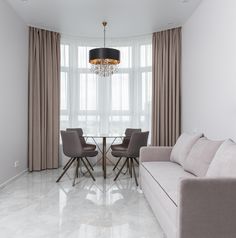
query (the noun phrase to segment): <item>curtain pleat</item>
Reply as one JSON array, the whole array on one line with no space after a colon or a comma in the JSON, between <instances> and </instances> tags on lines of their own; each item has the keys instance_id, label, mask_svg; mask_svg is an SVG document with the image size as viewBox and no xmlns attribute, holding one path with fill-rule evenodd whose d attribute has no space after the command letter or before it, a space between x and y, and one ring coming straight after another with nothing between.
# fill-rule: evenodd
<instances>
[{"instance_id":1,"label":"curtain pleat","mask_svg":"<svg viewBox=\"0 0 236 238\"><path fill-rule=\"evenodd\" d=\"M180 134L181 126L180 88L181 68L181 28L176 28L174 29L153 33L152 48L153 46L153 74L152 81L153 85L152 94L152 145L157 146L172 146L176 141Z\"/></svg>"},{"instance_id":2,"label":"curtain pleat","mask_svg":"<svg viewBox=\"0 0 236 238\"><path fill-rule=\"evenodd\" d=\"M29 171L40 171L46 169L58 168L59 162L59 120L60 98L60 35L61 34L31 27L29 29L29 99L28 132L29 134L28 149Z\"/></svg>"}]
</instances>

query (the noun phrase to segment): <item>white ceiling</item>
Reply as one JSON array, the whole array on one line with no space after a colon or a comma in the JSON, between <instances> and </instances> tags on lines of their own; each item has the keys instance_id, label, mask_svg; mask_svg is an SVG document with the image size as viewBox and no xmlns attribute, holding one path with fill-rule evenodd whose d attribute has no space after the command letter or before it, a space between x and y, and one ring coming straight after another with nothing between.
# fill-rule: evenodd
<instances>
[{"instance_id":1,"label":"white ceiling","mask_svg":"<svg viewBox=\"0 0 236 238\"><path fill-rule=\"evenodd\" d=\"M108 21L107 36L113 38L136 36L147 34L161 30L179 26L183 24L193 12L200 2L202 0L7 0L15 10L28 25L34 26L60 32L68 35L88 37L102 37L103 31L101 23L104 20Z\"/></svg>"}]
</instances>

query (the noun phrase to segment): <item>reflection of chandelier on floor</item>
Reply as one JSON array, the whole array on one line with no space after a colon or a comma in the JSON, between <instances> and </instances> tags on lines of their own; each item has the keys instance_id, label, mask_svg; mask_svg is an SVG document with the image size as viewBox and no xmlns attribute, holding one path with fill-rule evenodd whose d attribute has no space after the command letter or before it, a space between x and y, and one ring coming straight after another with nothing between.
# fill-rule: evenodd
<instances>
[{"instance_id":1,"label":"reflection of chandelier on floor","mask_svg":"<svg viewBox=\"0 0 236 238\"><path fill-rule=\"evenodd\" d=\"M120 51L112 48L107 48L105 47L106 41L106 28L107 22L103 22L104 30L104 46L103 48L99 48L93 49L89 51L89 61L91 65L91 71L96 74L102 77L108 77L115 73L118 69L118 65L120 62Z\"/></svg>"}]
</instances>

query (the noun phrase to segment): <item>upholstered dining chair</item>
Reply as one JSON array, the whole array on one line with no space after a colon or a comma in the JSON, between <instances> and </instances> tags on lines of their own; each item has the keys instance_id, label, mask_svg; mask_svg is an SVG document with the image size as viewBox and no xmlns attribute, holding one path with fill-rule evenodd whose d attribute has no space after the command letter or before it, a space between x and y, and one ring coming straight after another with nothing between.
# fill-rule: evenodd
<instances>
[{"instance_id":1,"label":"upholstered dining chair","mask_svg":"<svg viewBox=\"0 0 236 238\"><path fill-rule=\"evenodd\" d=\"M114 151L123 151L127 150L130 140L131 137L133 133L137 132L141 132L141 129L137 128L127 128L125 131L125 137L124 137L122 142L121 144L117 144L111 145L111 150ZM121 156L116 163L113 169L113 171L116 169L121 160Z\"/></svg>"},{"instance_id":2,"label":"upholstered dining chair","mask_svg":"<svg viewBox=\"0 0 236 238\"><path fill-rule=\"evenodd\" d=\"M82 128L68 128L65 130L70 131L76 131L80 139L81 143L82 146L85 151L94 151L96 149L96 145L88 143L86 141L83 135L83 132ZM92 170L94 171L94 169L92 165L86 156L85 159L89 165ZM66 164L63 169L65 169L70 162L71 158Z\"/></svg>"},{"instance_id":3,"label":"upholstered dining chair","mask_svg":"<svg viewBox=\"0 0 236 238\"><path fill-rule=\"evenodd\" d=\"M148 131L146 132L136 132L132 134L127 150L119 151L112 151L112 155L115 157L125 157L125 161L114 179L114 181L116 181L123 169L125 165L129 163L130 164L129 168L129 172L132 179L132 172L133 172L136 184L138 187L138 182L135 170L134 162L136 162L138 165L139 163L137 159L139 156L141 147L146 146L147 146L148 136L149 136L149 132Z\"/></svg>"},{"instance_id":4,"label":"upholstered dining chair","mask_svg":"<svg viewBox=\"0 0 236 238\"><path fill-rule=\"evenodd\" d=\"M74 174L73 186L75 185L76 177L78 178L80 162L81 160L82 162L92 178L95 182L95 179L92 173L84 160L85 157L93 157L97 155L99 153L96 151L87 151L83 149L81 142L78 135L76 131L61 131L62 145L64 154L69 157L71 158L69 163L66 167L63 172L57 180L56 182L59 182L60 180L71 166L74 162L76 162L75 175Z\"/></svg>"},{"instance_id":5,"label":"upholstered dining chair","mask_svg":"<svg viewBox=\"0 0 236 238\"><path fill-rule=\"evenodd\" d=\"M94 150L96 149L96 145L88 143L86 141L83 135L83 129L81 128L68 128L65 130L70 131L76 131L78 134L79 138L80 138L83 149L86 150L91 151L89 150Z\"/></svg>"}]
</instances>

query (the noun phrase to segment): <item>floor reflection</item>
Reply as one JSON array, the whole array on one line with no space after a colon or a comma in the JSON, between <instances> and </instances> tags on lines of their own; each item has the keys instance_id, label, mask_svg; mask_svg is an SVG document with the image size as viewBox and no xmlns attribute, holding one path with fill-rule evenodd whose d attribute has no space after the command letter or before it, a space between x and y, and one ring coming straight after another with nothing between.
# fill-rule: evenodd
<instances>
[{"instance_id":1,"label":"floor reflection","mask_svg":"<svg viewBox=\"0 0 236 238\"><path fill-rule=\"evenodd\" d=\"M57 184L54 182L62 170L46 171L38 173L27 174L21 177L0 191L0 237L8 238L17 237L32 238L37 237L56 238L89 238L93 237L100 238L154 238L152 237L162 238L163 234L159 225L152 213L140 189L137 188L134 181L130 179L128 175L122 175L117 182L113 182L114 174L109 167L109 176L105 181L102 177L101 168L96 168L95 172L96 182L93 182L90 177L85 176L79 178L75 187L71 186L71 179L73 176L73 170Z\"/></svg>"}]
</instances>

